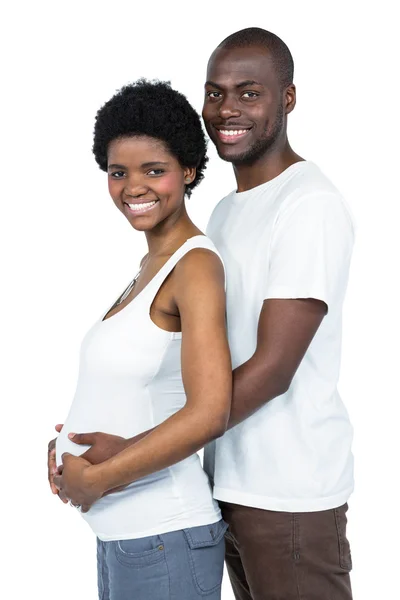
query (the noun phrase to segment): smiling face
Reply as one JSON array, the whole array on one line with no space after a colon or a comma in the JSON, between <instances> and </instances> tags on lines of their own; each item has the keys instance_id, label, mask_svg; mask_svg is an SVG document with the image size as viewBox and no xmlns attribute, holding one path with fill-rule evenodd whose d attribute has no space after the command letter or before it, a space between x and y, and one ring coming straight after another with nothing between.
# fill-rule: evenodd
<instances>
[{"instance_id":1,"label":"smiling face","mask_svg":"<svg viewBox=\"0 0 400 600\"><path fill-rule=\"evenodd\" d=\"M178 218L185 210L184 201L185 185L193 181L195 174L195 169L182 167L178 161L170 152L162 141L147 136L135 137L115 139L108 146L108 184L110 194L115 204L136 230L147 231L153 229L170 218Z\"/></svg>"},{"instance_id":2,"label":"smiling face","mask_svg":"<svg viewBox=\"0 0 400 600\"><path fill-rule=\"evenodd\" d=\"M271 57L267 49L255 46L231 49L217 48L211 57L208 65L203 112L203 118L208 134L214 143L221 158L236 165L253 163L262 157L272 148L286 140L286 115L294 106L295 99L293 86L289 89L283 90Z\"/></svg>"}]
</instances>

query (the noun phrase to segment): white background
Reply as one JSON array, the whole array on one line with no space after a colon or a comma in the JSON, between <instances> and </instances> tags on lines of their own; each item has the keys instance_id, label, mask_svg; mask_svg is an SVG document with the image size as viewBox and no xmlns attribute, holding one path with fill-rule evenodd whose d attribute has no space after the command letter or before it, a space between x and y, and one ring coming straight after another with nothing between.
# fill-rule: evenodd
<instances>
[{"instance_id":1,"label":"white background","mask_svg":"<svg viewBox=\"0 0 400 600\"><path fill-rule=\"evenodd\" d=\"M356 490L350 501L348 533L352 544L354 597L359 600L396 597L398 586L398 454L397 431L399 335L398 296L399 254L397 138L399 134L397 29L391 2L262 2L257 9L255 3L205 2L70 2L10 2L1 19L1 235L2 450L2 588L9 600L37 596L46 599L96 599L95 538L76 512L51 495L47 485L46 448L54 424L64 419L72 399L76 381L80 341L89 326L112 301L135 272L146 245L141 234L134 232L115 208L107 192L106 175L98 169L91 154L92 132L95 112L120 86L141 76L169 79L201 111L206 62L212 50L227 35L246 26L261 26L282 36L294 54L298 104L289 121L289 136L294 150L317 163L342 191L356 215L358 234L345 310L343 362L340 389L355 428ZM215 203L235 186L230 165L221 162L210 146L211 161L205 179L188 204L193 218L203 229ZM227 579L224 584L224 600L233 599Z\"/></svg>"}]
</instances>

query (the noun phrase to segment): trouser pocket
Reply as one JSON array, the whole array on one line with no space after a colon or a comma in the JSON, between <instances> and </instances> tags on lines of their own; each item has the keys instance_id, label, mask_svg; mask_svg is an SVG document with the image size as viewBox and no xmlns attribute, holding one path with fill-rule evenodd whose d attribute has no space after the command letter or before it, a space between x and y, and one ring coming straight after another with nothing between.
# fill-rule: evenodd
<instances>
[{"instance_id":1,"label":"trouser pocket","mask_svg":"<svg viewBox=\"0 0 400 600\"><path fill-rule=\"evenodd\" d=\"M193 581L196 588L200 595L205 595L210 594L221 586L223 571L225 547L224 535L228 525L223 520L213 524L185 529L183 530L186 540Z\"/></svg>"},{"instance_id":2,"label":"trouser pocket","mask_svg":"<svg viewBox=\"0 0 400 600\"><path fill-rule=\"evenodd\" d=\"M335 519L338 538L339 554L339 563L341 568L347 571L351 571L352 567L352 562L350 546L349 542L346 535L347 518L346 513L348 508L347 504L346 504L338 508L334 509Z\"/></svg>"},{"instance_id":3,"label":"trouser pocket","mask_svg":"<svg viewBox=\"0 0 400 600\"><path fill-rule=\"evenodd\" d=\"M108 558L110 595L108 600L168 600L170 596L170 582L163 537L156 535L143 538L106 542L109 546Z\"/></svg>"},{"instance_id":4,"label":"trouser pocket","mask_svg":"<svg viewBox=\"0 0 400 600\"><path fill-rule=\"evenodd\" d=\"M123 565L133 568L141 568L159 563L165 560L165 554L164 545L161 537L157 535L148 537L136 539L120 540L115 542L115 551L117 560Z\"/></svg>"}]
</instances>

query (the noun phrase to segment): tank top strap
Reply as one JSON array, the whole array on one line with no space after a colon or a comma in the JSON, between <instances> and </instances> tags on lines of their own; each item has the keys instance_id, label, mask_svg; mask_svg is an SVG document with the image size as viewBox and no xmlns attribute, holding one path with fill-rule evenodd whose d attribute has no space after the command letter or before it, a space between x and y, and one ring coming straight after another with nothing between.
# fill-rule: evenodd
<instances>
[{"instance_id":1,"label":"tank top strap","mask_svg":"<svg viewBox=\"0 0 400 600\"><path fill-rule=\"evenodd\" d=\"M212 251L219 256L219 257L223 265L222 258L210 238L204 235L198 235L190 238L176 250L174 254L170 257L160 270L154 277L147 287L149 292L146 298L147 302L152 303L156 295L163 283L179 261L191 250L197 248L203 248Z\"/></svg>"}]
</instances>

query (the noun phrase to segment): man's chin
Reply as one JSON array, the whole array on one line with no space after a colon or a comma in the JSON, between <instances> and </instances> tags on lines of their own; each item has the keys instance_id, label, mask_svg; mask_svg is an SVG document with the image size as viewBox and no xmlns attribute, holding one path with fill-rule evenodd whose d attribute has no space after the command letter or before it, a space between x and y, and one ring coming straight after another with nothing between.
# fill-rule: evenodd
<instances>
[{"instance_id":1,"label":"man's chin","mask_svg":"<svg viewBox=\"0 0 400 600\"><path fill-rule=\"evenodd\" d=\"M217 150L219 157L226 162L230 163L234 166L246 165L250 165L256 162L257 158L255 158L251 152L237 154L220 152Z\"/></svg>"},{"instance_id":2,"label":"man's chin","mask_svg":"<svg viewBox=\"0 0 400 600\"><path fill-rule=\"evenodd\" d=\"M225 148L221 149L217 148L217 152L219 157L223 160L230 163L234 164L238 163L240 164L243 160L244 159L245 161L245 155L237 153L230 152L225 150Z\"/></svg>"},{"instance_id":3,"label":"man's chin","mask_svg":"<svg viewBox=\"0 0 400 600\"><path fill-rule=\"evenodd\" d=\"M264 143L247 147L245 151L239 152L238 151L234 152L233 149L219 148L217 147L218 154L221 159L232 164L236 167L243 166L251 166L266 157L273 145L269 139L266 144L264 141Z\"/></svg>"}]
</instances>

